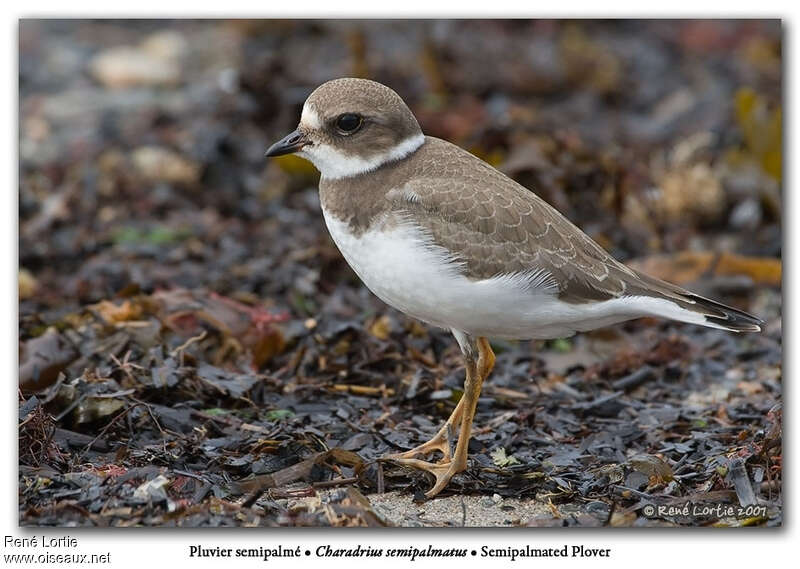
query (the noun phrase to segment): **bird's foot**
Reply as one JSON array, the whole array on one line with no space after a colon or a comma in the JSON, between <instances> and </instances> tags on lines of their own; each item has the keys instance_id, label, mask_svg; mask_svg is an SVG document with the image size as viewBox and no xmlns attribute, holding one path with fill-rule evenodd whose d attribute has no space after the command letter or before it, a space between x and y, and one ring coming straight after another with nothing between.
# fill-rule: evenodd
<instances>
[{"instance_id":1,"label":"bird's foot","mask_svg":"<svg viewBox=\"0 0 800 569\"><path fill-rule=\"evenodd\" d=\"M399 455L392 455L384 458L400 465L409 467L426 472L433 475L435 479L434 485L429 491L425 493L426 498L432 498L441 492L447 485L455 474L458 474L466 469L466 461L450 460L434 463L413 458L392 458Z\"/></svg>"},{"instance_id":2,"label":"bird's foot","mask_svg":"<svg viewBox=\"0 0 800 569\"><path fill-rule=\"evenodd\" d=\"M436 434L428 441L410 450L385 456L381 460L391 460L396 462L407 459L413 459L424 456L436 451L441 452L442 456L436 463L439 464L448 464L452 459L452 444L453 438L462 420L463 408L463 403L461 399L449 418Z\"/></svg>"},{"instance_id":3,"label":"bird's foot","mask_svg":"<svg viewBox=\"0 0 800 569\"><path fill-rule=\"evenodd\" d=\"M388 455L382 458L383 461L390 461L400 465L418 469L432 474L435 478L435 485L425 495L430 498L438 494L448 483L453 476L466 469L466 445L456 446L455 459L453 457L452 444L454 436L461 425L464 411L464 398L462 397L451 415L439 431L428 441L408 451ZM440 452L443 456L435 462L429 462L417 458L436 451ZM469 433L467 432L465 441L469 439Z\"/></svg>"},{"instance_id":4,"label":"bird's foot","mask_svg":"<svg viewBox=\"0 0 800 569\"><path fill-rule=\"evenodd\" d=\"M442 457L435 464L448 464L451 460L451 446L448 434L446 431L447 425L441 430L430 440L408 451L386 455L380 460L390 460L396 462L408 459L413 459L438 451L442 453Z\"/></svg>"}]
</instances>

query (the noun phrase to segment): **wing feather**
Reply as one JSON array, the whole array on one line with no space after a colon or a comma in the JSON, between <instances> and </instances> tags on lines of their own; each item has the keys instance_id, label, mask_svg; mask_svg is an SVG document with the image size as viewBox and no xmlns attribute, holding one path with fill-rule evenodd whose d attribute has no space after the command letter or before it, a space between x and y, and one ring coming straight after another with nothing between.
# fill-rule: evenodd
<instances>
[{"instance_id":1,"label":"wing feather","mask_svg":"<svg viewBox=\"0 0 800 569\"><path fill-rule=\"evenodd\" d=\"M426 174L423 163L422 171L408 180L401 190L387 193L394 212L409 214L431 237L435 243L453 252L463 264L465 276L475 279L488 279L507 274L527 275L540 285L545 283L566 302L581 302L617 298L626 292L626 279L635 278L635 274L612 257L577 227L538 196L472 155L446 142L448 169L443 171L431 168ZM428 161L437 159L435 155L426 157Z\"/></svg>"}]
</instances>

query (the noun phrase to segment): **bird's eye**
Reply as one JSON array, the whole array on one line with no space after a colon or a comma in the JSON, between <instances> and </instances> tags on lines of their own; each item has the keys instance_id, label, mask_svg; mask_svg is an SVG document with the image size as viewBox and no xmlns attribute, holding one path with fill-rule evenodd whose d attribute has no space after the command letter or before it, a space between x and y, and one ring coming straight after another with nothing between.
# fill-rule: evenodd
<instances>
[{"instance_id":1,"label":"bird's eye","mask_svg":"<svg viewBox=\"0 0 800 569\"><path fill-rule=\"evenodd\" d=\"M350 113L346 113L339 116L336 121L336 126L339 131L344 134L352 134L360 128L363 122L362 117L356 114Z\"/></svg>"}]
</instances>

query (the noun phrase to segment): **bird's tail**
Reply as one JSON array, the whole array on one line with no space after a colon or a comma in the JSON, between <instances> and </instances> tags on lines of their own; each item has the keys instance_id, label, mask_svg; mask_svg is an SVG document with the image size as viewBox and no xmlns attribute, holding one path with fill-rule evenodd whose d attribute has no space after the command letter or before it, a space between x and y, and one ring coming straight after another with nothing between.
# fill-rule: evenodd
<instances>
[{"instance_id":1,"label":"bird's tail","mask_svg":"<svg viewBox=\"0 0 800 569\"><path fill-rule=\"evenodd\" d=\"M752 315L740 310L701 296L662 280L637 272L637 276L647 285L647 295L666 299L672 301L682 309L676 313L670 313L669 317L678 320L735 332L761 332L764 321Z\"/></svg>"},{"instance_id":2,"label":"bird's tail","mask_svg":"<svg viewBox=\"0 0 800 569\"><path fill-rule=\"evenodd\" d=\"M689 292L686 296L687 302L693 302L689 310L701 314L705 317L706 325L723 329L735 332L761 332L764 321L746 312L700 296Z\"/></svg>"}]
</instances>

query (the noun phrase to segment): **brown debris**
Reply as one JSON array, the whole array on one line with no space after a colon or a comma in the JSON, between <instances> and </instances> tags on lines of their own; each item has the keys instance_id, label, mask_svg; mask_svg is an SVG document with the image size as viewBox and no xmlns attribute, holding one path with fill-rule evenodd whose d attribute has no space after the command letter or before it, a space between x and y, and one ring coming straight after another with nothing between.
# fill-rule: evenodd
<instances>
[{"instance_id":1,"label":"brown debris","mask_svg":"<svg viewBox=\"0 0 800 569\"><path fill-rule=\"evenodd\" d=\"M776 286L780 284L782 275L782 265L780 259L747 257L724 252L720 253L687 251L671 255L658 255L628 262L629 266L653 276L681 285L686 285L711 276L734 276L743 275L749 277L755 284L763 286Z\"/></svg>"},{"instance_id":2,"label":"brown debris","mask_svg":"<svg viewBox=\"0 0 800 569\"><path fill-rule=\"evenodd\" d=\"M46 388L55 382L58 376L78 355L77 351L62 334L52 327L46 330L41 336L29 340L22 345L20 352L19 387L23 392L30 393Z\"/></svg>"}]
</instances>

